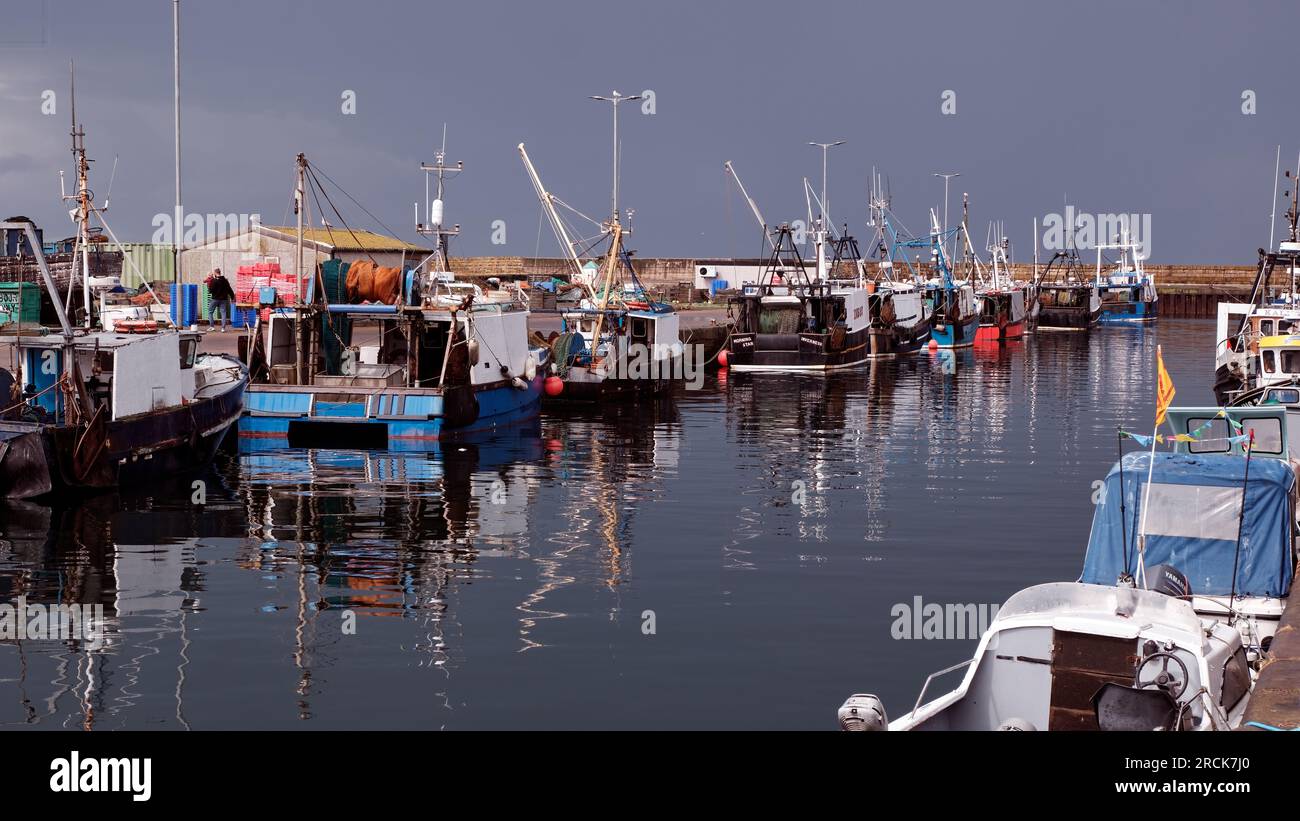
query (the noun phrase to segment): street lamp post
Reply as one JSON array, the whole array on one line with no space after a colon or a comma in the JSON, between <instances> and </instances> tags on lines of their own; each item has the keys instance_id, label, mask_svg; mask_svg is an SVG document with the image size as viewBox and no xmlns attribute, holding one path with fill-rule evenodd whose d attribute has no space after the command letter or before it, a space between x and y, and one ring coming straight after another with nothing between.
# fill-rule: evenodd
<instances>
[{"instance_id":1,"label":"street lamp post","mask_svg":"<svg viewBox=\"0 0 1300 821\"><path fill-rule=\"evenodd\" d=\"M613 178L612 201L612 213L614 221L618 222L619 156L618 119L618 108L620 103L624 102L642 100L642 95L625 96L614 90L610 97L595 95L589 96L592 100L611 102L613 111Z\"/></svg>"},{"instance_id":2,"label":"street lamp post","mask_svg":"<svg viewBox=\"0 0 1300 821\"><path fill-rule=\"evenodd\" d=\"M827 152L829 148L845 144L846 141L842 140L827 143L809 142L809 146L818 147L822 150L822 180L821 193L822 221L825 222L829 217L829 209L827 199Z\"/></svg>"},{"instance_id":3,"label":"street lamp post","mask_svg":"<svg viewBox=\"0 0 1300 821\"><path fill-rule=\"evenodd\" d=\"M830 147L841 145L846 142L841 140L827 143L810 142L809 145L820 148L822 152L822 183L820 203L821 211L814 234L816 246L818 281L825 282L828 274L826 262L825 248L829 210L827 199L827 152Z\"/></svg>"}]
</instances>

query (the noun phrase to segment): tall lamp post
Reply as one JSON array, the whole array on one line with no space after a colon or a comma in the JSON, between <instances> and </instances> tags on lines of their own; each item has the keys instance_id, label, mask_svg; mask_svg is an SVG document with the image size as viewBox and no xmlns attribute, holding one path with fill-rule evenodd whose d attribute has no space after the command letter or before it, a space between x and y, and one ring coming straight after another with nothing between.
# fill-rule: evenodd
<instances>
[{"instance_id":1,"label":"tall lamp post","mask_svg":"<svg viewBox=\"0 0 1300 821\"><path fill-rule=\"evenodd\" d=\"M811 142L807 143L811 146L820 148L822 152L822 180L821 193L822 221L825 222L829 219L829 209L827 199L827 152L829 148L845 144L844 140L825 143Z\"/></svg>"},{"instance_id":2,"label":"tall lamp post","mask_svg":"<svg viewBox=\"0 0 1300 821\"><path fill-rule=\"evenodd\" d=\"M173 38L174 54L173 69L174 91L174 127L175 181L175 206L173 218L174 274L174 282L179 285L181 281L181 265L180 240L183 230L183 216L181 174L181 124L180 101L180 0L173 0Z\"/></svg>"},{"instance_id":3,"label":"tall lamp post","mask_svg":"<svg viewBox=\"0 0 1300 821\"><path fill-rule=\"evenodd\" d=\"M826 252L827 223L829 219L829 208L827 200L827 152L830 147L841 145L846 142L841 140L827 143L810 142L809 145L820 148L822 152L822 183L820 204L821 211L816 228L813 234L816 245L817 274L819 282L825 282L830 272L827 267Z\"/></svg>"},{"instance_id":4,"label":"tall lamp post","mask_svg":"<svg viewBox=\"0 0 1300 821\"><path fill-rule=\"evenodd\" d=\"M620 103L641 100L642 95L625 96L614 90L610 97L595 95L591 95L590 99L612 103L613 113L613 177L612 210L613 219L617 222L619 217L618 206L619 170L618 108Z\"/></svg>"}]
</instances>

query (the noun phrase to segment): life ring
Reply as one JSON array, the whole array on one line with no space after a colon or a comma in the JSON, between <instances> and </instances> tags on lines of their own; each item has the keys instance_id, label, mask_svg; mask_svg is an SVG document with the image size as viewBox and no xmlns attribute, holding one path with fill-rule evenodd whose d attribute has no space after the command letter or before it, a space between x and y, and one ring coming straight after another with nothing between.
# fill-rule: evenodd
<instances>
[{"instance_id":1,"label":"life ring","mask_svg":"<svg viewBox=\"0 0 1300 821\"><path fill-rule=\"evenodd\" d=\"M114 332L128 334L152 334L157 332L158 327L156 322L149 320L127 320L114 323Z\"/></svg>"},{"instance_id":2,"label":"life ring","mask_svg":"<svg viewBox=\"0 0 1300 821\"><path fill-rule=\"evenodd\" d=\"M648 310L650 306L648 302L625 302L625 307L630 310Z\"/></svg>"}]
</instances>

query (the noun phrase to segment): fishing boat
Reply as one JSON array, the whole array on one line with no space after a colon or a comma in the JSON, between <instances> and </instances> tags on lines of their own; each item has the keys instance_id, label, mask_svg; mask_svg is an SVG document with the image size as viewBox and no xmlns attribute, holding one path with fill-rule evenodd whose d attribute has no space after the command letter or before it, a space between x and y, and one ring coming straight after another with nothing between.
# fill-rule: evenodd
<instances>
[{"instance_id":1,"label":"fishing boat","mask_svg":"<svg viewBox=\"0 0 1300 821\"><path fill-rule=\"evenodd\" d=\"M1217 304L1215 342L1215 398L1221 405L1255 402L1259 394L1280 383L1293 381L1295 370L1283 369L1283 363L1290 365L1289 338L1300 331L1300 301L1297 297L1297 278L1300 273L1300 188L1291 171L1285 173L1292 183L1288 213L1289 232L1276 251L1260 249L1256 276L1247 302L1221 302Z\"/></svg>"},{"instance_id":2,"label":"fishing boat","mask_svg":"<svg viewBox=\"0 0 1300 821\"><path fill-rule=\"evenodd\" d=\"M160 328L141 333L108 332L97 326L75 328L70 324L30 223L5 223L5 230L26 230L61 327L48 334L0 336L0 345L11 346L17 360L16 373L0 367L0 496L7 498L45 498L70 492L102 490L129 485L148 486L164 478L206 467L239 417L249 373L239 361L222 355L197 353L200 334Z\"/></svg>"},{"instance_id":3,"label":"fishing boat","mask_svg":"<svg viewBox=\"0 0 1300 821\"><path fill-rule=\"evenodd\" d=\"M929 246L931 255L931 267L938 274L925 282L922 291L931 312L931 339L940 348L953 348L968 347L974 344L981 322L974 286L971 282L955 280L944 243L951 232L941 232L935 213L931 211L931 230L928 240L912 240L901 243L901 247L917 248Z\"/></svg>"},{"instance_id":4,"label":"fishing boat","mask_svg":"<svg viewBox=\"0 0 1300 821\"><path fill-rule=\"evenodd\" d=\"M979 326L976 333L976 341L982 343L996 343L1023 338L1029 322L1030 285L1014 283L1010 272L1009 249L1011 243L999 227L997 241L985 243L990 256L987 269L981 262L975 251L968 229L968 198L963 194L963 217L961 229L964 251L964 260L969 279L977 283L976 298L979 314ZM994 228L990 225L990 236Z\"/></svg>"},{"instance_id":5,"label":"fishing boat","mask_svg":"<svg viewBox=\"0 0 1300 821\"><path fill-rule=\"evenodd\" d=\"M246 448L300 447L355 447L403 450L430 450L440 439L489 431L527 421L538 414L548 352L528 344L528 297L517 287L489 281L486 286L460 281L448 269L448 240L460 230L444 223L444 175L464 168L445 164L445 144L435 163L421 168L437 178L437 197L426 204L428 222L416 226L419 233L436 237L436 248L413 268L403 271L364 268L365 263L353 263L348 271L336 268L334 276L348 275L350 296L339 299L339 287L327 284L325 265L315 267L293 305L267 308L268 316L253 327L247 350L252 379L238 433ZM306 157L297 157L298 273L302 276L301 253L307 186L319 185ZM377 345L354 345L353 332L369 331ZM386 278L393 280L387 292L379 283ZM374 280L367 291L366 273Z\"/></svg>"},{"instance_id":6,"label":"fishing boat","mask_svg":"<svg viewBox=\"0 0 1300 821\"><path fill-rule=\"evenodd\" d=\"M756 203L750 198L733 165L728 161L723 168L731 175L749 205L772 252L758 282L743 286L742 293L727 300L735 326L729 345L727 367L737 371L800 371L825 372L861 366L873 359L889 358L916 352L929 341L928 321L920 291L913 286L895 283L885 276L871 282L857 242L846 230L835 231L825 210L825 181L819 198L804 181L815 253L814 269L810 272L799 252L791 226L787 222L770 231ZM810 217L814 198L821 212L817 220Z\"/></svg>"},{"instance_id":7,"label":"fishing boat","mask_svg":"<svg viewBox=\"0 0 1300 821\"><path fill-rule=\"evenodd\" d=\"M1098 288L1102 310L1099 320L1100 324L1122 324L1153 321L1157 318L1159 297L1153 277L1145 268L1139 244L1132 241L1126 232L1115 244L1099 244L1097 248L1096 284ZM1120 258L1114 262L1109 271L1103 271L1102 255L1104 250L1117 250Z\"/></svg>"},{"instance_id":8,"label":"fishing boat","mask_svg":"<svg viewBox=\"0 0 1300 821\"><path fill-rule=\"evenodd\" d=\"M546 189L523 143L517 145L522 162L567 261L573 266L573 278L584 290L578 307L561 313L562 330L550 340L551 373L546 382L545 399L551 402L580 402L603 401L662 395L684 379L687 366L703 367L702 347L692 346L689 353L681 340L679 317L670 304L654 299L638 278L624 242L632 228L622 223L619 205L620 145L618 139L618 103L641 99L613 92L613 96L592 98L613 103L614 119L614 167L611 217L598 223L570 207ZM599 234L593 239L576 238L558 211L557 204L597 227ZM606 247L594 274L581 258L585 252L602 244ZM687 353L695 354L698 361L686 362Z\"/></svg>"},{"instance_id":9,"label":"fishing boat","mask_svg":"<svg viewBox=\"0 0 1300 821\"><path fill-rule=\"evenodd\" d=\"M1038 308L1037 330L1087 332L1099 322L1101 314L1101 302L1096 278L1087 278L1082 275L1077 252L1072 250L1063 250L1055 253L1035 283Z\"/></svg>"},{"instance_id":10,"label":"fishing boat","mask_svg":"<svg viewBox=\"0 0 1300 821\"><path fill-rule=\"evenodd\" d=\"M34 225L28 219L0 222L0 234L24 237L59 327L28 330L0 337L13 353L13 371L0 367L0 496L11 498L46 498L65 493L102 490L127 485L152 486L157 480L206 467L238 419L249 374L242 364L229 356L198 353L199 334L125 317L115 304L122 291L120 276L93 276L89 258L92 236L107 237L120 253L123 249L107 220L108 198L98 205L90 187L85 128L76 119L74 74L71 141L77 180L75 192L60 191L63 201L75 204L69 213L78 227L66 293L59 292ZM68 314L78 274L81 288L80 322L75 327ZM131 268L155 304L161 304L133 262Z\"/></svg>"},{"instance_id":11,"label":"fishing boat","mask_svg":"<svg viewBox=\"0 0 1300 821\"><path fill-rule=\"evenodd\" d=\"M870 356L868 293L866 287L839 285L824 277L826 268L823 246L819 243L818 271L810 275L798 253L790 226L784 223L775 230L771 258L758 283L744 286L742 293L727 300L734 315L736 328L730 340L728 367L736 371L829 371L866 364Z\"/></svg>"}]
</instances>

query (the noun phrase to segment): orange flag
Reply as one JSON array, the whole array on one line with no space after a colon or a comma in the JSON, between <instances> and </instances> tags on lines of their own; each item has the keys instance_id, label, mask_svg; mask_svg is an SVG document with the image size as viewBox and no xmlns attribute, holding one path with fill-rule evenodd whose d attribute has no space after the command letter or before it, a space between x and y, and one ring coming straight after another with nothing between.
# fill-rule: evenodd
<instances>
[{"instance_id":1,"label":"orange flag","mask_svg":"<svg viewBox=\"0 0 1300 821\"><path fill-rule=\"evenodd\" d=\"M1165 420L1167 411L1175 395L1175 387L1164 364L1160 346L1157 346L1157 411L1155 423L1157 427Z\"/></svg>"}]
</instances>

